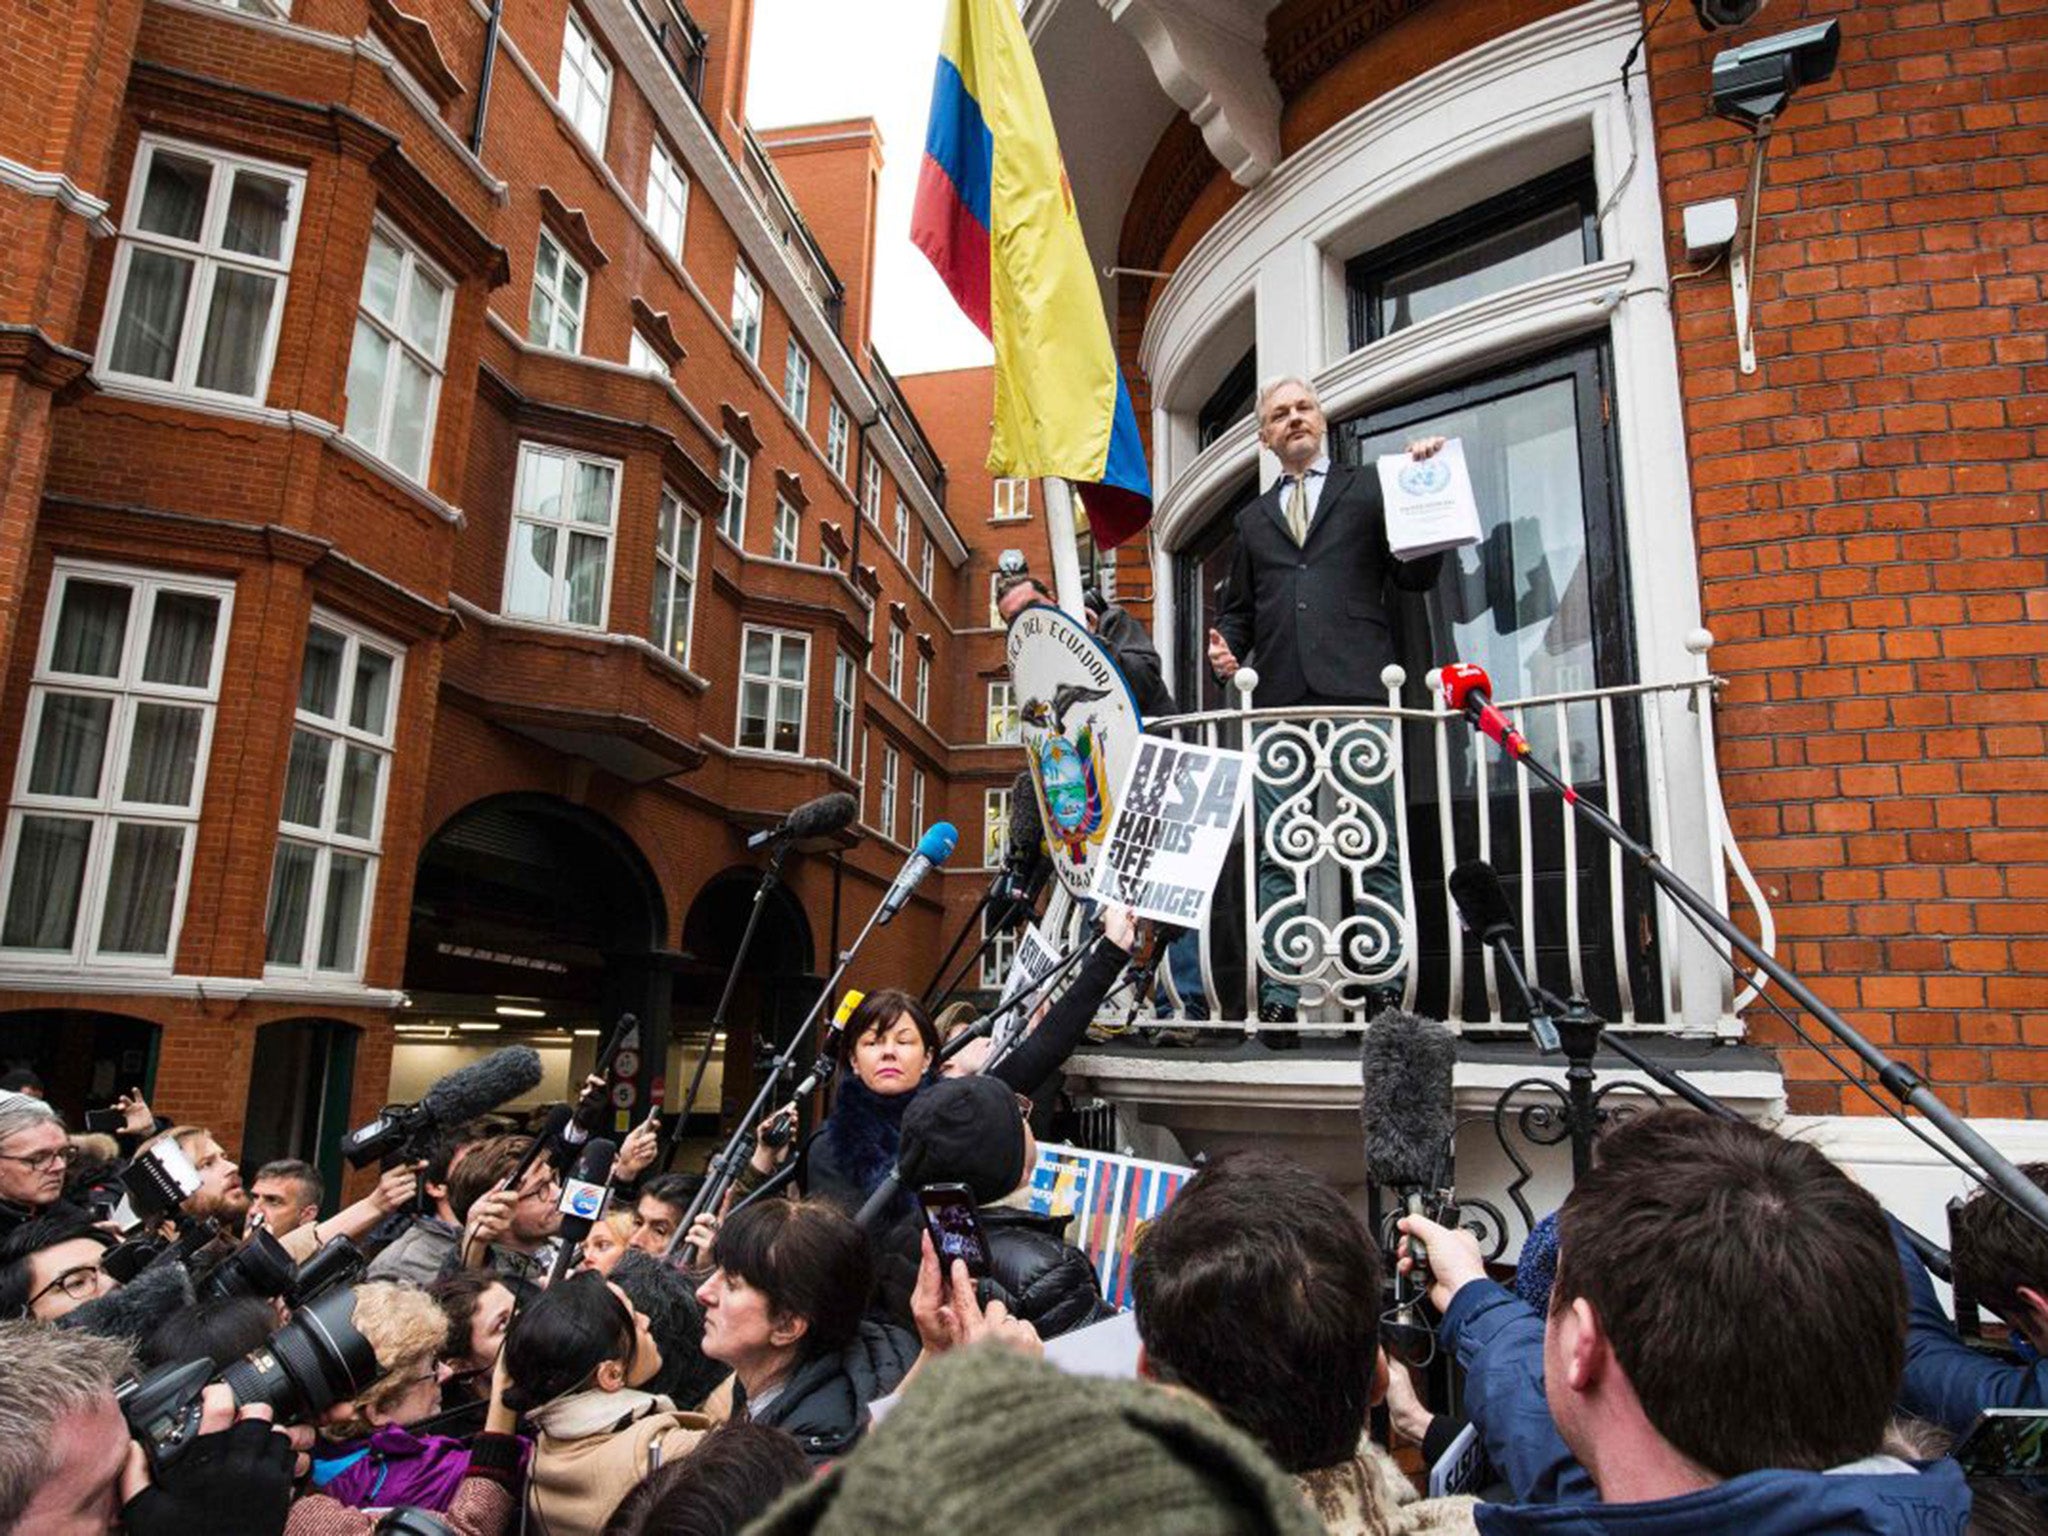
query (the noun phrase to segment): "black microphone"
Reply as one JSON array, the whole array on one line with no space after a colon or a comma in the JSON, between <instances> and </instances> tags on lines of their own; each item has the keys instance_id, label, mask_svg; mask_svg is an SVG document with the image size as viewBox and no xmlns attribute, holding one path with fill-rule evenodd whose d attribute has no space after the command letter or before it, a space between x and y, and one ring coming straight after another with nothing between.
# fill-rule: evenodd
<instances>
[{"instance_id":1,"label":"black microphone","mask_svg":"<svg viewBox=\"0 0 2048 1536\"><path fill-rule=\"evenodd\" d=\"M842 791L816 798L793 809L779 826L757 832L749 837L747 844L749 850L773 843L805 839L835 833L851 825L858 815L858 803L852 794Z\"/></svg>"},{"instance_id":2,"label":"black microphone","mask_svg":"<svg viewBox=\"0 0 2048 1536\"><path fill-rule=\"evenodd\" d=\"M1427 1195L1448 1186L1456 1115L1452 1098L1457 1039L1443 1024L1390 1008L1371 1021L1363 1041L1361 1110L1368 1177L1374 1184L1394 1190L1405 1215L1430 1215ZM1411 1236L1406 1249L1416 1268L1409 1288L1395 1278L1396 1313L1386 1326L1388 1346L1409 1361L1425 1360L1433 1342L1428 1328L1415 1313L1414 1298L1421 1293L1426 1248Z\"/></svg>"},{"instance_id":3,"label":"black microphone","mask_svg":"<svg viewBox=\"0 0 2048 1536\"><path fill-rule=\"evenodd\" d=\"M435 1129L458 1126L536 1088L544 1078L540 1057L530 1046L504 1048L450 1073L432 1085L414 1106L388 1106L375 1120L347 1134L340 1143L340 1150L353 1167L363 1167L388 1155L399 1154Z\"/></svg>"},{"instance_id":4,"label":"black microphone","mask_svg":"<svg viewBox=\"0 0 2048 1536\"><path fill-rule=\"evenodd\" d=\"M610 1139L599 1137L588 1141L571 1174L565 1179L559 1203L563 1218L559 1232L564 1249L583 1242L598 1219L602 1218L610 1198L610 1182L618 1147Z\"/></svg>"},{"instance_id":5,"label":"black microphone","mask_svg":"<svg viewBox=\"0 0 2048 1536\"><path fill-rule=\"evenodd\" d=\"M629 1012L620 1016L594 1065L591 1076L604 1080L599 1086L587 1089L579 1095L570 1124L563 1130L563 1140L567 1145L581 1147L603 1126L610 1105L609 1086L614 1059L628 1037L638 1026L637 1017Z\"/></svg>"},{"instance_id":6,"label":"black microphone","mask_svg":"<svg viewBox=\"0 0 2048 1536\"><path fill-rule=\"evenodd\" d=\"M562 1146L564 1135L572 1122L573 1112L567 1103L559 1103L551 1107L546 1120L527 1151L506 1182L505 1187L517 1191L532 1168L544 1156L553 1157Z\"/></svg>"},{"instance_id":7,"label":"black microphone","mask_svg":"<svg viewBox=\"0 0 2048 1536\"><path fill-rule=\"evenodd\" d=\"M926 830L882 901L875 920L878 925L887 925L907 901L916 888L934 867L944 863L957 846L958 832L950 822L939 821Z\"/></svg>"},{"instance_id":8,"label":"black microphone","mask_svg":"<svg viewBox=\"0 0 2048 1536\"><path fill-rule=\"evenodd\" d=\"M1019 866L1044 857L1045 830L1031 773L1026 770L1016 774L1011 788L1010 813L1007 844L1008 862Z\"/></svg>"},{"instance_id":9,"label":"black microphone","mask_svg":"<svg viewBox=\"0 0 2048 1536\"><path fill-rule=\"evenodd\" d=\"M1486 861L1470 860L1457 864L1448 879L1449 890L1460 917L1466 928L1484 943L1491 944L1504 939L1511 941L1518 936L1515 917L1497 872Z\"/></svg>"}]
</instances>

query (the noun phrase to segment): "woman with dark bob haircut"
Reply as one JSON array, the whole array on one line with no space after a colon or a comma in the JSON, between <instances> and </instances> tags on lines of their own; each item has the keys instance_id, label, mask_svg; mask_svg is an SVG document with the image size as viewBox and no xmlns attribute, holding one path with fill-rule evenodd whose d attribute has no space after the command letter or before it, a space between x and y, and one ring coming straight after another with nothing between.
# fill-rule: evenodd
<instances>
[{"instance_id":1,"label":"woman with dark bob haircut","mask_svg":"<svg viewBox=\"0 0 2048 1536\"><path fill-rule=\"evenodd\" d=\"M517 1312L506 1335L503 1355L508 1404L526 1412L536 1433L527 1497L530 1536L587 1536L601 1529L625 1495L653 1470L692 1451L710 1424L704 1417L676 1411L671 1400L639 1390L661 1368L661 1353L649 1334L647 1317L634 1309L619 1287L592 1271L569 1275Z\"/></svg>"},{"instance_id":2,"label":"woman with dark bob haircut","mask_svg":"<svg viewBox=\"0 0 2048 1536\"><path fill-rule=\"evenodd\" d=\"M896 1389L918 1354L918 1342L909 1334L865 1317L874 1284L873 1263L864 1232L827 1201L806 1201L761 1200L740 1210L719 1228L710 1250L713 1271L696 1292L705 1310L702 1353L734 1370L732 1416L789 1433L814 1464L842 1455L866 1428L868 1403Z\"/></svg>"},{"instance_id":3,"label":"woman with dark bob haircut","mask_svg":"<svg viewBox=\"0 0 2048 1536\"><path fill-rule=\"evenodd\" d=\"M849 1213L858 1212L895 1165L903 1114L918 1092L937 1079L939 1032L921 1002L902 990L890 989L869 993L853 1013L839 1039L832 1111L805 1145L801 1181L806 1193L826 1199ZM1126 965L1135 937L1135 922L1127 908L1105 908L1104 937L1039 1024L989 1072L1021 1095L1034 1095L1061 1068ZM738 1195L760 1184L789 1153L788 1144L772 1149L762 1138L770 1126L795 1110L787 1104L761 1125L752 1159L735 1184ZM912 1192L902 1191L888 1212L894 1219L912 1213Z\"/></svg>"}]
</instances>

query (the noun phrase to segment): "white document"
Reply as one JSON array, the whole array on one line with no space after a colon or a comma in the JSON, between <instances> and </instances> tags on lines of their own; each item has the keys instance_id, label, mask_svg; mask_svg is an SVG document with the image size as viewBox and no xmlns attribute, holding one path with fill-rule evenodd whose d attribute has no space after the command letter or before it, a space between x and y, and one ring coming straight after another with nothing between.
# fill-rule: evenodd
<instances>
[{"instance_id":1,"label":"white document","mask_svg":"<svg viewBox=\"0 0 2048 1536\"><path fill-rule=\"evenodd\" d=\"M1480 542L1483 533L1460 438L1451 438L1438 453L1418 462L1406 453L1379 456L1376 464L1382 487L1389 547L1397 558L1411 560Z\"/></svg>"},{"instance_id":2,"label":"white document","mask_svg":"<svg viewBox=\"0 0 2048 1536\"><path fill-rule=\"evenodd\" d=\"M1140 1342L1134 1312L1122 1312L1101 1322L1064 1334L1046 1342L1044 1351L1046 1360L1068 1374L1075 1375L1134 1379Z\"/></svg>"}]
</instances>

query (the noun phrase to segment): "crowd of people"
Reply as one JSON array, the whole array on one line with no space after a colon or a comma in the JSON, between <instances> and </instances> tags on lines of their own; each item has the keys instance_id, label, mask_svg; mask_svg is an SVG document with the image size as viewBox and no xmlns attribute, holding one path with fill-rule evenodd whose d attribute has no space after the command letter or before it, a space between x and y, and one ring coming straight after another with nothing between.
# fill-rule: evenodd
<instances>
[{"instance_id":1,"label":"crowd of people","mask_svg":"<svg viewBox=\"0 0 2048 1536\"><path fill-rule=\"evenodd\" d=\"M660 1171L653 1124L627 1138L614 1165L617 1205L564 1254L557 1170L525 1134L489 1120L448 1129L333 1216L317 1171L300 1162L266 1164L249 1181L207 1128L163 1123L132 1093L112 1145L75 1135L34 1095L0 1096L0 1533L173 1532L308 1536L379 1531L598 1536L653 1532L1433 1532L1999 1533L2043 1528L2033 1481L1948 1455L1987 1409L2048 1409L2048 1235L1989 1194L1962 1206L1954 1223L1956 1284L2011 1329L2001 1351L1959 1336L1914 1248L1869 1193L1813 1147L1748 1124L1672 1108L1617 1123L1518 1274L1493 1276L1470 1233L1410 1215L1390 1256L1341 1192L1310 1169L1268 1152L1235 1152L1203 1168L1139 1237L1129 1273L1133 1317L1117 1318L1086 1255L1023 1199L1036 1158L1031 1102L1120 970L1129 925L1112 915L1108 939L1024 1044L984 1073L942 1071L939 1027L905 993L872 993L843 1031L832 1111L795 1149L802 1178L761 1191L792 1148L772 1115L723 1211L690 1218L699 1179ZM1424 1288L1460 1390L1435 1410L1381 1343L1396 1269ZM987 1277L941 1263L917 1206L892 1187L965 1189L987 1240ZM141 1210L128 1167L166 1144L180 1148L198 1180L174 1211ZM1455 1492L1427 1493L1426 1472L1456 1461Z\"/></svg>"}]
</instances>

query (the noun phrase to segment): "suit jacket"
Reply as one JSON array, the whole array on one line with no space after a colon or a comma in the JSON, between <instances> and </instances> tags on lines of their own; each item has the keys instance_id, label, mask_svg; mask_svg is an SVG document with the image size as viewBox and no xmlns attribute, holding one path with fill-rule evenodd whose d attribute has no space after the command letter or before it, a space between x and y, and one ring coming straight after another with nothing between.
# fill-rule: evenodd
<instances>
[{"instance_id":1,"label":"suit jacket","mask_svg":"<svg viewBox=\"0 0 2048 1536\"><path fill-rule=\"evenodd\" d=\"M1388 548L1381 488L1375 470L1331 462L1305 546L1295 545L1280 499L1287 481L1279 481L1236 515L1236 551L1216 627L1239 660L1260 674L1253 702L1259 707L1283 707L1313 700L1343 703L1384 703L1379 673L1398 656L1394 632L1399 591L1425 592L1434 585L1441 565L1441 554L1410 562L1397 561Z\"/></svg>"}]
</instances>

